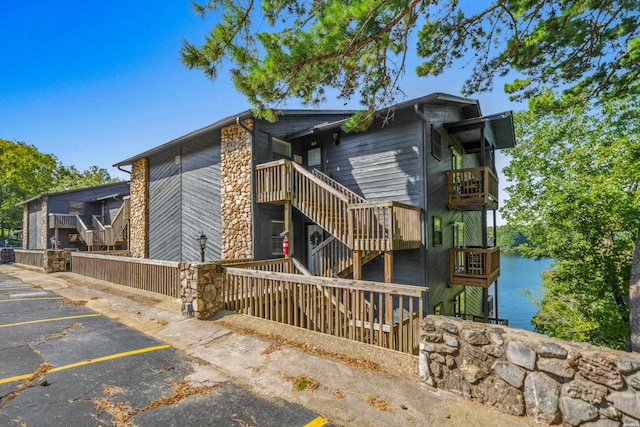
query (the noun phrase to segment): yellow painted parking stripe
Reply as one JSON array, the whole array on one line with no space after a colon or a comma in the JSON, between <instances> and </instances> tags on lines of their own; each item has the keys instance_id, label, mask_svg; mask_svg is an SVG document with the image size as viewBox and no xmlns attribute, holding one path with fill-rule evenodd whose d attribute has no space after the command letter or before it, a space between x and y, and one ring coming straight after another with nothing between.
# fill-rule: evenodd
<instances>
[{"instance_id":1,"label":"yellow painted parking stripe","mask_svg":"<svg viewBox=\"0 0 640 427\"><path fill-rule=\"evenodd\" d=\"M37 297L35 298L19 298L3 300L0 300L0 303L5 302L23 301L32 300L48 300L63 299L63 297Z\"/></svg>"},{"instance_id":2,"label":"yellow painted parking stripe","mask_svg":"<svg viewBox=\"0 0 640 427\"><path fill-rule=\"evenodd\" d=\"M0 324L0 328L17 326L29 324L49 322L56 321L81 318L101 316L101 314L84 314L86 315L81 315L62 317L56 318L44 319L28 321L21 322L9 324Z\"/></svg>"},{"instance_id":3,"label":"yellow painted parking stripe","mask_svg":"<svg viewBox=\"0 0 640 427\"><path fill-rule=\"evenodd\" d=\"M54 368L46 372L46 374L57 372L64 370L86 365L105 361L125 357L169 348L170 346L165 344L165 345L154 346L126 352L100 357ZM33 373L0 379L0 384L23 380L31 377Z\"/></svg>"},{"instance_id":4,"label":"yellow painted parking stripe","mask_svg":"<svg viewBox=\"0 0 640 427\"><path fill-rule=\"evenodd\" d=\"M317 417L317 418L306 424L302 427L320 427L325 426L328 422L328 420L323 417Z\"/></svg>"}]
</instances>

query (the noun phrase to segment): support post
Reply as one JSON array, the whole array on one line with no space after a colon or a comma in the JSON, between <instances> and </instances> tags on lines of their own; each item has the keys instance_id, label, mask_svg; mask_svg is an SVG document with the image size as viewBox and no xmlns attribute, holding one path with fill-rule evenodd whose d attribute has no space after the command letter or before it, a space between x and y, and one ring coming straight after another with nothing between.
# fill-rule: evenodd
<instances>
[{"instance_id":1,"label":"support post","mask_svg":"<svg viewBox=\"0 0 640 427\"><path fill-rule=\"evenodd\" d=\"M288 253L284 258L291 258L292 256L294 245L293 227L292 220L292 203L289 201L287 201L284 206L284 221L285 235L289 242L289 249Z\"/></svg>"},{"instance_id":2,"label":"support post","mask_svg":"<svg viewBox=\"0 0 640 427\"><path fill-rule=\"evenodd\" d=\"M362 257L363 251L359 250L355 250L352 252L353 262L353 279L356 280L361 280L362 278Z\"/></svg>"}]
</instances>

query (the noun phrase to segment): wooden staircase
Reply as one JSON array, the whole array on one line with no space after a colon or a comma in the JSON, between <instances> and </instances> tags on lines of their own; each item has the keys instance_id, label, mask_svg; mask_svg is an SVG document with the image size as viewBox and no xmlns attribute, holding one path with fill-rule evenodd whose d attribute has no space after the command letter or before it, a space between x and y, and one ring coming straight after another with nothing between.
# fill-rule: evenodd
<instances>
[{"instance_id":1,"label":"wooden staircase","mask_svg":"<svg viewBox=\"0 0 640 427\"><path fill-rule=\"evenodd\" d=\"M323 276L347 277L353 273L355 251L362 266L384 252L417 248L421 247L421 232L420 208L392 201L371 203L334 180L316 170L312 172L289 160L280 160L256 166L257 198L258 203L267 203L280 204L289 203L333 236L317 247L313 252L314 272Z\"/></svg>"},{"instance_id":2,"label":"wooden staircase","mask_svg":"<svg viewBox=\"0 0 640 427\"><path fill-rule=\"evenodd\" d=\"M123 203L110 224L105 225L102 218L93 214L91 225L85 224L80 215L66 214L50 214L50 228L72 228L77 230L79 241L83 243L87 246L89 251L109 249L128 244L128 231L130 212L130 201L129 197L125 197Z\"/></svg>"}]
</instances>

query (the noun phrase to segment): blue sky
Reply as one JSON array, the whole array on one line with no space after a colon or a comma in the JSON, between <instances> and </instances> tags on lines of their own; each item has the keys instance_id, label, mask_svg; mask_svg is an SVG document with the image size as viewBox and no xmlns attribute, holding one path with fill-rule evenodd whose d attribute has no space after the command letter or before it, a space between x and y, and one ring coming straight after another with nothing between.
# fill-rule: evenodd
<instances>
[{"instance_id":1,"label":"blue sky","mask_svg":"<svg viewBox=\"0 0 640 427\"><path fill-rule=\"evenodd\" d=\"M128 177L110 165L228 116L246 110L250 106L233 88L228 75L223 74L214 82L207 80L202 72L187 70L179 60L179 51L183 38L199 45L212 23L194 14L188 0L158 1L126 1L94 2L1 0L0 9L0 138L25 142L35 146L42 152L54 154L63 164L83 170L93 165L107 168L111 176ZM411 66L400 84L409 99L435 92L446 92L458 95L468 70L457 68L436 79L417 78ZM521 109L520 105L509 102L500 85L493 93L477 96L484 114ZM323 108L345 108L343 101L329 101ZM289 103L288 108L300 107L295 103ZM359 108L355 103L346 108Z\"/></svg>"}]
</instances>

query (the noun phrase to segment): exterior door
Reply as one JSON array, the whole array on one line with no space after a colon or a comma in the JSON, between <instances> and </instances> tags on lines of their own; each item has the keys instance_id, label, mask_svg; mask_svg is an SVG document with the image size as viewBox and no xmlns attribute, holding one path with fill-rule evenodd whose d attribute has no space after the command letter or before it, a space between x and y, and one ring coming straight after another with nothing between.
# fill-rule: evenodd
<instances>
[{"instance_id":1,"label":"exterior door","mask_svg":"<svg viewBox=\"0 0 640 427\"><path fill-rule=\"evenodd\" d=\"M319 226L315 224L308 224L306 227L306 265L311 273L315 274L312 253L315 248L322 243L323 239L323 229Z\"/></svg>"}]
</instances>

